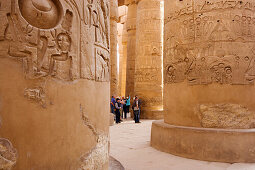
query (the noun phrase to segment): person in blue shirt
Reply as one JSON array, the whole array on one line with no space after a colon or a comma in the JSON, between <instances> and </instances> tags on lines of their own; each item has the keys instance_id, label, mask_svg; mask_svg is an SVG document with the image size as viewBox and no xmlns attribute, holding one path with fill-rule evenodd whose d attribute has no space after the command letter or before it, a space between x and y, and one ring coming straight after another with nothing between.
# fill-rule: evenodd
<instances>
[{"instance_id":1,"label":"person in blue shirt","mask_svg":"<svg viewBox=\"0 0 255 170\"><path fill-rule=\"evenodd\" d=\"M130 94L129 97L126 98L126 112L129 113L130 103Z\"/></svg>"},{"instance_id":2,"label":"person in blue shirt","mask_svg":"<svg viewBox=\"0 0 255 170\"><path fill-rule=\"evenodd\" d=\"M115 110L114 112L115 108L115 102L116 104L115 96L112 96L110 105L111 107L111 113L115 114Z\"/></svg>"}]
</instances>

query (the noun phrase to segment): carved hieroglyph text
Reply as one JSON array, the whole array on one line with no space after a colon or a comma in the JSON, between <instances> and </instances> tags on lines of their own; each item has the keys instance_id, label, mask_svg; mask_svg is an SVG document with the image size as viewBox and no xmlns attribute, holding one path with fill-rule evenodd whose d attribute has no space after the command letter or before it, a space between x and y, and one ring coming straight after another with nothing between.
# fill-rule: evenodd
<instances>
[{"instance_id":1,"label":"carved hieroglyph text","mask_svg":"<svg viewBox=\"0 0 255 170\"><path fill-rule=\"evenodd\" d=\"M217 0L215 1L194 1L194 4L190 4L179 11L175 12L175 15L167 18L165 22L166 26L165 38L164 61L164 83L177 83L186 81L191 85L208 84L215 83L222 84L243 85L254 84L255 74L255 25L254 4L250 1L223 1Z\"/></svg>"},{"instance_id":2,"label":"carved hieroglyph text","mask_svg":"<svg viewBox=\"0 0 255 170\"><path fill-rule=\"evenodd\" d=\"M48 77L52 77L66 81L70 81L83 78L100 81L109 81L109 59L110 55L109 40L109 2L106 0L98 0L90 1L76 0L78 1L70 0L11 0L9 1L1 1L0 14L2 21L0 28L0 57L8 57L14 60L18 60L22 62L26 78L33 79ZM83 46L85 50L92 48L94 52L99 49L101 58L102 62L97 62L97 53L88 51L80 50ZM91 70L96 70L98 75L90 73ZM90 64L93 60L97 65ZM102 69L95 69L99 67L105 67ZM87 37L82 40L81 37ZM97 75L101 76L99 79Z\"/></svg>"},{"instance_id":3,"label":"carved hieroglyph text","mask_svg":"<svg viewBox=\"0 0 255 170\"><path fill-rule=\"evenodd\" d=\"M35 87L37 88L26 88L24 92L24 95L28 100L37 102L38 103L43 107L46 107L46 103L45 98L46 97L43 88L39 87Z\"/></svg>"},{"instance_id":4,"label":"carved hieroglyph text","mask_svg":"<svg viewBox=\"0 0 255 170\"><path fill-rule=\"evenodd\" d=\"M199 106L198 113L201 122L201 126L207 128L220 128L241 129L245 129L254 128L255 126L255 114L244 107L240 105L234 104L214 104L216 105L210 104L204 104Z\"/></svg>"}]
</instances>

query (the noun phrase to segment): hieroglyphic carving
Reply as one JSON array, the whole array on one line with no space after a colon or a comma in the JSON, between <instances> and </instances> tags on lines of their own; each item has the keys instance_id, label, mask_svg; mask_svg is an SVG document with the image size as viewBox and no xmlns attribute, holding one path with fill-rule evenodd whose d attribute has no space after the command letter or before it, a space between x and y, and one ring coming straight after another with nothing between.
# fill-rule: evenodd
<instances>
[{"instance_id":1,"label":"hieroglyphic carving","mask_svg":"<svg viewBox=\"0 0 255 170\"><path fill-rule=\"evenodd\" d=\"M105 0L87 0L87 5L84 6L84 21L85 25L89 26L89 28L93 27L94 37L94 44L90 47L95 49L95 53L93 54L95 58L95 64L96 70L94 74L95 74L95 78L91 78L96 80L97 81L109 81L110 74L109 70L110 64L109 66L110 52L110 44L109 35L110 37L109 28L110 26L109 21L110 17L109 16L109 3ZM93 75L93 70L89 69L91 74L89 74L90 76Z\"/></svg>"},{"instance_id":2,"label":"hieroglyphic carving","mask_svg":"<svg viewBox=\"0 0 255 170\"><path fill-rule=\"evenodd\" d=\"M7 1L1 3L1 7L10 7L0 11L1 15L3 19L6 18L6 23L1 26L1 30L5 30L2 36L1 46L3 47L1 55L9 56L15 59L23 60L25 72L27 77L33 79L50 76L52 75L52 70L57 69L54 66L55 61L64 61L68 60L63 57L59 60L58 60L51 56L55 54L63 55L63 49L61 49L66 42L60 42L60 36L63 40L64 35L70 39L77 40L78 35L71 33L73 23L72 22L73 12L71 12L66 4L64 10L60 1L55 1L49 0L45 1L31 0L11 0L11 2ZM69 51L72 51L77 58L78 54L76 49L70 47ZM61 79L61 77L57 76L56 77ZM58 23L62 21L61 25ZM71 47L71 40L69 43ZM72 77L68 78L72 80ZM61 16L64 15L64 18Z\"/></svg>"},{"instance_id":3,"label":"hieroglyphic carving","mask_svg":"<svg viewBox=\"0 0 255 170\"><path fill-rule=\"evenodd\" d=\"M156 97L148 97L145 96L141 97L141 99L142 103L141 101L142 107L159 106L162 104L162 99L161 95L160 97L154 96Z\"/></svg>"},{"instance_id":4,"label":"hieroglyphic carving","mask_svg":"<svg viewBox=\"0 0 255 170\"><path fill-rule=\"evenodd\" d=\"M99 81L109 81L109 71L110 73L109 66L110 59L109 56L109 52L103 48L99 47L100 48L96 47L95 49L96 63L96 80Z\"/></svg>"},{"instance_id":5,"label":"hieroglyphic carving","mask_svg":"<svg viewBox=\"0 0 255 170\"><path fill-rule=\"evenodd\" d=\"M222 10L226 9L227 10L231 9L246 10L253 12L255 11L255 3L251 1L247 0L242 1L238 0L202 0L198 3L199 2L194 2L197 4L188 3L183 7L173 12L167 14L165 19L165 23L167 23L178 18L183 16L188 15L195 13L212 12L218 10Z\"/></svg>"},{"instance_id":6,"label":"hieroglyphic carving","mask_svg":"<svg viewBox=\"0 0 255 170\"><path fill-rule=\"evenodd\" d=\"M171 19L167 19L166 23L173 26L167 30L165 36L165 58L164 67L165 83L174 83L183 82L185 79L190 85L217 83L222 84L244 85L249 84L253 84L255 79L254 72L254 66L253 62L255 58L254 48L255 42L255 23L252 21L255 21L253 12L254 10L254 4L248 1L218 1L196 1L193 5L189 4L184 8L189 10L183 10L184 12L177 12ZM243 10L244 14L235 13L236 10ZM177 27L181 29L176 29Z\"/></svg>"},{"instance_id":7,"label":"hieroglyphic carving","mask_svg":"<svg viewBox=\"0 0 255 170\"><path fill-rule=\"evenodd\" d=\"M153 68L141 68L136 70L135 75L135 82L159 82L159 84L161 80L160 79L161 68L155 68L151 67Z\"/></svg>"},{"instance_id":8,"label":"hieroglyphic carving","mask_svg":"<svg viewBox=\"0 0 255 170\"><path fill-rule=\"evenodd\" d=\"M45 77L52 77L63 80L72 80L82 78L92 79L96 80L96 76L93 72L97 66L89 61L96 61L97 56L93 53L82 49L93 47L95 49L101 47L105 50L104 55L105 63L109 58L109 2L106 0L89 0L85 1L79 0L47 0L43 1L37 0L12 0L10 1L2 1L0 8L0 15L3 22L0 27L0 50L2 58L8 56L13 59L18 60L23 62L24 70L28 79L35 79ZM108 81L108 73L104 73L105 78L97 79L97 81ZM90 34L93 30L94 34ZM82 75L90 75L91 77ZM88 69L85 67L91 67Z\"/></svg>"},{"instance_id":9,"label":"hieroglyphic carving","mask_svg":"<svg viewBox=\"0 0 255 170\"><path fill-rule=\"evenodd\" d=\"M28 23L35 27L45 29L49 29L55 27L59 22L60 21L63 14L63 10L59 0L53 0L55 1L49 0L43 0L45 1L37 0L19 0L18 2L20 11L22 15Z\"/></svg>"},{"instance_id":10,"label":"hieroglyphic carving","mask_svg":"<svg viewBox=\"0 0 255 170\"><path fill-rule=\"evenodd\" d=\"M45 108L46 107L45 94L45 93L43 89L44 88L38 87L34 88L26 88L24 92L24 96L29 99L29 100L34 101L38 103L43 107Z\"/></svg>"},{"instance_id":11,"label":"hieroglyphic carving","mask_svg":"<svg viewBox=\"0 0 255 170\"><path fill-rule=\"evenodd\" d=\"M2 138L0 138L0 169L3 170L11 170L14 165L16 164L17 158L17 152L15 148L14 148L9 140Z\"/></svg>"},{"instance_id":12,"label":"hieroglyphic carving","mask_svg":"<svg viewBox=\"0 0 255 170\"><path fill-rule=\"evenodd\" d=\"M95 38L96 38L95 42L103 44L108 50L109 48L109 4L105 1L107 0L87 0L87 9L85 6L84 13L84 21L86 25L93 26L95 27Z\"/></svg>"},{"instance_id":13,"label":"hieroglyphic carving","mask_svg":"<svg viewBox=\"0 0 255 170\"><path fill-rule=\"evenodd\" d=\"M81 104L80 106L80 110L83 122L92 132L96 138L96 143L97 143L95 147L85 154L81 156L80 161L81 159L81 165L79 169L80 170L97 170L102 169L104 165L108 162L109 156L109 136L106 134L102 132L97 130L95 127L90 121L86 114L83 106Z\"/></svg>"},{"instance_id":14,"label":"hieroglyphic carving","mask_svg":"<svg viewBox=\"0 0 255 170\"><path fill-rule=\"evenodd\" d=\"M201 126L207 128L211 128L242 129L251 129L255 127L255 116L254 112L251 111L245 107L241 105L227 103L229 104L207 104L199 105L197 110L196 111L198 116L200 120Z\"/></svg>"}]
</instances>

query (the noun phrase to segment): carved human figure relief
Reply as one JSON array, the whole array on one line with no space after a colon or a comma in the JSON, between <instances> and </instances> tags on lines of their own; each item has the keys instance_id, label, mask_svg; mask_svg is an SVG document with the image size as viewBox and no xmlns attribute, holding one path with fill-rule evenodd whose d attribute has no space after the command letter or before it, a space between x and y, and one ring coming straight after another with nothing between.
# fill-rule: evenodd
<instances>
[{"instance_id":1,"label":"carved human figure relief","mask_svg":"<svg viewBox=\"0 0 255 170\"><path fill-rule=\"evenodd\" d=\"M193 4L187 4L185 8L177 10L176 12L167 14L167 18L166 23L172 25L166 33L165 36L165 61L164 65L165 78L164 83L176 83L186 81L189 85L210 84L212 83L238 85L245 85L254 84L255 77L253 71L253 65L254 57L253 50L255 34L254 35L255 21L253 3L249 1L243 1L241 4L240 1L225 1L218 0L214 1L197 1ZM224 9L224 12L215 13L216 10L221 10ZM243 10L242 16L238 10ZM191 55L190 51L193 51L192 57L187 57ZM195 15L192 18L190 14ZM181 29L176 29L177 26Z\"/></svg>"},{"instance_id":2,"label":"carved human figure relief","mask_svg":"<svg viewBox=\"0 0 255 170\"><path fill-rule=\"evenodd\" d=\"M107 64L110 55L109 50L109 5L107 0L89 0L85 1L79 0L75 1L71 0L47 0L43 1L39 0L10 0L10 1L1 1L0 14L4 20L0 27L0 32L1 56L8 56L12 59L22 61L26 78L32 79L43 78L56 78L66 81L70 81L81 78L87 78L96 80L96 75L92 73L83 73L89 71L96 70L97 65L91 66L91 61L96 61L95 51L99 48L104 54L103 60ZM96 81L109 81L109 71L102 74L104 77ZM93 52L80 50L85 46L86 49L93 48ZM80 75L90 75L95 77L84 77ZM91 27L95 34L91 35ZM110 65L104 64L104 68ZM84 35L88 37L81 39ZM88 70L83 67L90 67ZM107 67L103 70L110 70ZM99 61L98 65L102 65Z\"/></svg>"}]
</instances>

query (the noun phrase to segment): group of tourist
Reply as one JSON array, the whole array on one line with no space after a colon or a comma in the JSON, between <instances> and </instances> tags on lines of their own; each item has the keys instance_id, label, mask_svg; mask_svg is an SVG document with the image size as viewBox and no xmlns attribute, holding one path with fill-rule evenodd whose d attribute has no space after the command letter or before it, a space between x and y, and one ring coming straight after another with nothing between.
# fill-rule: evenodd
<instances>
[{"instance_id":1,"label":"group of tourist","mask_svg":"<svg viewBox=\"0 0 255 170\"><path fill-rule=\"evenodd\" d=\"M127 114L130 114L130 96L126 97L118 97L112 96L110 105L111 107L111 114L112 112L115 116L115 120L117 124L122 122L122 119L127 119ZM132 107L132 111L133 109L135 123L140 123L140 119L141 103L137 95L136 97L135 95L134 100Z\"/></svg>"}]
</instances>

